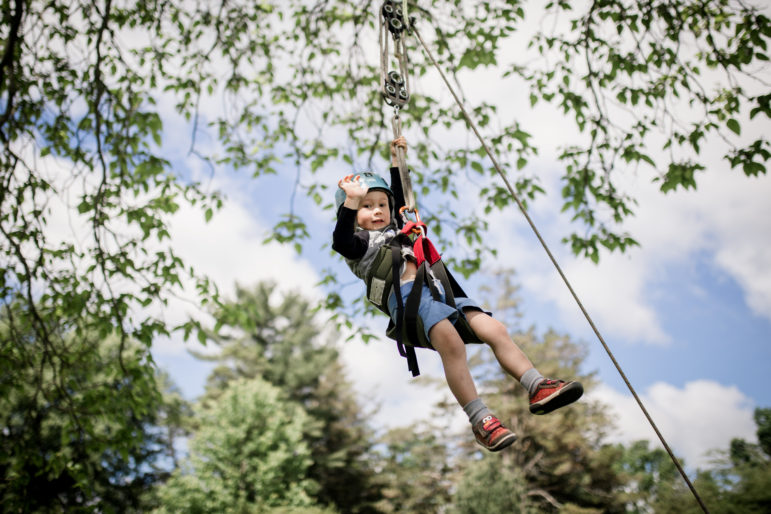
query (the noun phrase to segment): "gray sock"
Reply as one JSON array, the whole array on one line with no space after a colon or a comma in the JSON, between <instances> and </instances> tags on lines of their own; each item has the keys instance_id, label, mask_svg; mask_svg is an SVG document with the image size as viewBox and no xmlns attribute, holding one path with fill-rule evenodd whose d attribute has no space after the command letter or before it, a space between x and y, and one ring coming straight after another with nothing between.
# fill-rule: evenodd
<instances>
[{"instance_id":1,"label":"gray sock","mask_svg":"<svg viewBox=\"0 0 771 514\"><path fill-rule=\"evenodd\" d=\"M464 412L466 413L472 426L476 425L479 422L485 417L492 414L480 398L476 398L463 407Z\"/></svg>"},{"instance_id":2,"label":"gray sock","mask_svg":"<svg viewBox=\"0 0 771 514\"><path fill-rule=\"evenodd\" d=\"M538 384L545 378L535 368L531 368L524 373L520 379L521 384L528 392L529 396L532 396L536 392Z\"/></svg>"}]
</instances>

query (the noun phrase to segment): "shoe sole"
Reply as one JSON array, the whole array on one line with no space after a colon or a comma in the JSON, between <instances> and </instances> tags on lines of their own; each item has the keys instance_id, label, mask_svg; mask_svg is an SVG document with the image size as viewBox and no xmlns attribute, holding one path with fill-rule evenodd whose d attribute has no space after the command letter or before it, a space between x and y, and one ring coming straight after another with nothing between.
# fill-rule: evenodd
<instances>
[{"instance_id":1,"label":"shoe sole","mask_svg":"<svg viewBox=\"0 0 771 514\"><path fill-rule=\"evenodd\" d=\"M537 415L542 415L547 414L557 409L572 403L579 399L583 394L583 386L578 382L572 382L556 392L542 400L534 404L530 405L530 413Z\"/></svg>"},{"instance_id":2,"label":"shoe sole","mask_svg":"<svg viewBox=\"0 0 771 514\"><path fill-rule=\"evenodd\" d=\"M517 436L513 433L509 433L508 435L502 437L500 441L497 441L494 446L487 446L485 445L477 439L476 441L479 445L492 452L497 452L502 450L506 448L512 444L517 440Z\"/></svg>"}]
</instances>

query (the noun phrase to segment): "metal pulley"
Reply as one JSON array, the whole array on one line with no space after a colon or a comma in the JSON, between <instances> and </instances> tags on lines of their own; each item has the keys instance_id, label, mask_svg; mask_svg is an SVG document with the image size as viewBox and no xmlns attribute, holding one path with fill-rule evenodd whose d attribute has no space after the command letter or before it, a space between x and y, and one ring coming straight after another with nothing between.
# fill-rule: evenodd
<instances>
[{"instance_id":1,"label":"metal pulley","mask_svg":"<svg viewBox=\"0 0 771 514\"><path fill-rule=\"evenodd\" d=\"M402 35L405 30L409 30L410 22L406 16L407 3L403 0L384 0L380 12L380 42L381 64L380 68L382 95L385 101L389 106L402 108L406 106L410 96L407 50L404 39ZM398 64L398 71L388 71L393 57ZM389 51L389 43L392 39L393 45L393 56Z\"/></svg>"},{"instance_id":2,"label":"metal pulley","mask_svg":"<svg viewBox=\"0 0 771 514\"><path fill-rule=\"evenodd\" d=\"M391 106L398 107L402 107L409 101L409 94L406 88L404 79L402 77L397 71L390 71L386 77L383 94L385 102Z\"/></svg>"},{"instance_id":3,"label":"metal pulley","mask_svg":"<svg viewBox=\"0 0 771 514\"><path fill-rule=\"evenodd\" d=\"M382 7L382 14L385 19L387 28L395 40L400 38L405 26L402 7L398 6L393 0L386 0Z\"/></svg>"},{"instance_id":4,"label":"metal pulley","mask_svg":"<svg viewBox=\"0 0 771 514\"><path fill-rule=\"evenodd\" d=\"M382 93L385 102L394 109L392 124L394 139L401 137L401 121L399 115L400 110L406 106L410 97L407 50L405 40L402 36L405 30L409 30L414 21L407 19L407 0L385 0L380 10L380 35L379 39L380 53L380 73ZM414 209L416 204L403 149L396 148L396 157L406 205L410 210ZM398 62L398 70L387 71L392 57ZM393 57L389 51L389 43L393 40Z\"/></svg>"}]
</instances>

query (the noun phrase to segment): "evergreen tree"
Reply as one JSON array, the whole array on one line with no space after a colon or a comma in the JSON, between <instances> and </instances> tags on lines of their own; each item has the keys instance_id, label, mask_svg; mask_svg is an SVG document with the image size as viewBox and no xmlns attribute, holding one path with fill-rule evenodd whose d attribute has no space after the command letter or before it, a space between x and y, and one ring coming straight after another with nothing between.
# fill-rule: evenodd
<instances>
[{"instance_id":1,"label":"evergreen tree","mask_svg":"<svg viewBox=\"0 0 771 514\"><path fill-rule=\"evenodd\" d=\"M729 514L757 514L769 512L771 505L771 467L768 456L758 446L739 439L733 439L729 449L715 450L716 459L712 468L697 471L693 484L710 512ZM668 455L661 448L649 449L646 441L636 443L625 449L624 457L619 461L624 473L628 473L630 478L627 488L630 499L630 511L638 513L653 512L667 514L697 514L703 511L694 499L691 491L680 478Z\"/></svg>"},{"instance_id":2,"label":"evergreen tree","mask_svg":"<svg viewBox=\"0 0 771 514\"><path fill-rule=\"evenodd\" d=\"M433 426L411 426L390 429L380 439L378 476L383 486L384 499L377 505L381 512L392 513L405 512L440 513L449 502L454 475L446 442L446 431Z\"/></svg>"},{"instance_id":3,"label":"evergreen tree","mask_svg":"<svg viewBox=\"0 0 771 514\"><path fill-rule=\"evenodd\" d=\"M233 380L216 401L209 399L198 404L196 414L198 426L190 442L190 456L159 490L161 506L156 512L223 513L268 512L278 508L313 508L312 496L317 485L306 476L312 462L309 448L304 441L304 426L309 420L302 407L288 400L279 389L258 378Z\"/></svg>"},{"instance_id":4,"label":"evergreen tree","mask_svg":"<svg viewBox=\"0 0 771 514\"><path fill-rule=\"evenodd\" d=\"M678 508L690 508L693 501L689 491L684 490L681 486L682 479L668 454L662 448L650 448L648 441L642 439L627 446L617 445L618 457L612 466L626 478L625 494L628 511L638 513L650 512L651 506L661 501L668 502L674 501Z\"/></svg>"},{"instance_id":5,"label":"evergreen tree","mask_svg":"<svg viewBox=\"0 0 771 514\"><path fill-rule=\"evenodd\" d=\"M480 467L495 466L513 483L523 483L528 504L522 504L521 509L532 508L542 512L571 508L595 509L599 512L624 512L624 505L617 493L623 482L621 475L613 471L612 464L617 452L603 446L602 439L611 423L602 407L584 398L577 403L544 416L530 415L527 393L517 381L503 372L489 349L469 347L471 367L481 396L501 421L518 435L518 440L512 448L499 454L481 454L481 460L493 460L496 464L475 464ZM594 382L592 374L582 373L580 367L586 355L586 349L565 336L549 331L539 337L533 327L522 331L518 326L520 315L518 308L517 287L512 280L510 272L502 272L495 276L496 288L499 292L498 305L493 309L497 318L507 325L515 340L544 376L580 380L586 389L591 389ZM467 481L461 498L465 505L475 496L485 497L488 484L483 482L475 485ZM465 461L473 461L480 458L481 449L467 437ZM502 497L503 505L508 505L509 499ZM485 502L493 501L487 495Z\"/></svg>"},{"instance_id":6,"label":"evergreen tree","mask_svg":"<svg viewBox=\"0 0 771 514\"><path fill-rule=\"evenodd\" d=\"M340 335L324 332L315 318L315 309L299 294L288 294L279 299L272 284L262 284L250 291L238 287L234 302L225 302L215 316L219 327L218 334L210 334L220 350L215 356L196 354L199 358L214 361L217 365L208 378L203 401L216 401L235 379L258 377L281 389L290 400L302 406L310 417L303 427L304 438L310 449L312 462L307 475L320 486L314 496L321 504L332 505L344 512L371 512L373 505L380 497L368 455L372 442L350 383L346 379L334 341Z\"/></svg>"},{"instance_id":7,"label":"evergreen tree","mask_svg":"<svg viewBox=\"0 0 771 514\"><path fill-rule=\"evenodd\" d=\"M771 408L757 408L754 413L754 418L757 428L757 435L760 447L767 457L771 457Z\"/></svg>"},{"instance_id":8,"label":"evergreen tree","mask_svg":"<svg viewBox=\"0 0 771 514\"><path fill-rule=\"evenodd\" d=\"M754 419L756 424L758 443L754 444L741 439L735 439L731 441L730 448L724 453L723 466L719 467L711 473L723 493L721 504L731 508L727 511L755 514L771 512L771 446L769 446L769 435L771 431L771 408L755 408Z\"/></svg>"},{"instance_id":9,"label":"evergreen tree","mask_svg":"<svg viewBox=\"0 0 771 514\"><path fill-rule=\"evenodd\" d=\"M494 459L480 459L471 462L466 468L453 498L454 502L451 512L455 514L486 514L496 512L505 512L511 514L534 514L541 511L529 500L527 493L528 485L521 471L515 468L501 467L499 462ZM479 494L483 488L486 494Z\"/></svg>"}]
</instances>

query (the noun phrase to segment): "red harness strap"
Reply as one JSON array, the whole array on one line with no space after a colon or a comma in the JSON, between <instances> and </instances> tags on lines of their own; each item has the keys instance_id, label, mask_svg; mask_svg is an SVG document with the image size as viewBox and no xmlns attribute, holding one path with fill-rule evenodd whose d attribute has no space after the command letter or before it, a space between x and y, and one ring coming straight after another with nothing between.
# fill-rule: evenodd
<instances>
[{"instance_id":1,"label":"red harness strap","mask_svg":"<svg viewBox=\"0 0 771 514\"><path fill-rule=\"evenodd\" d=\"M424 235L428 229L423 222L415 222L409 221L404 227L401 232L407 235L411 233L417 233L418 237L413 244L413 251L419 267L425 260L430 267L442 258L430 240Z\"/></svg>"}]
</instances>

